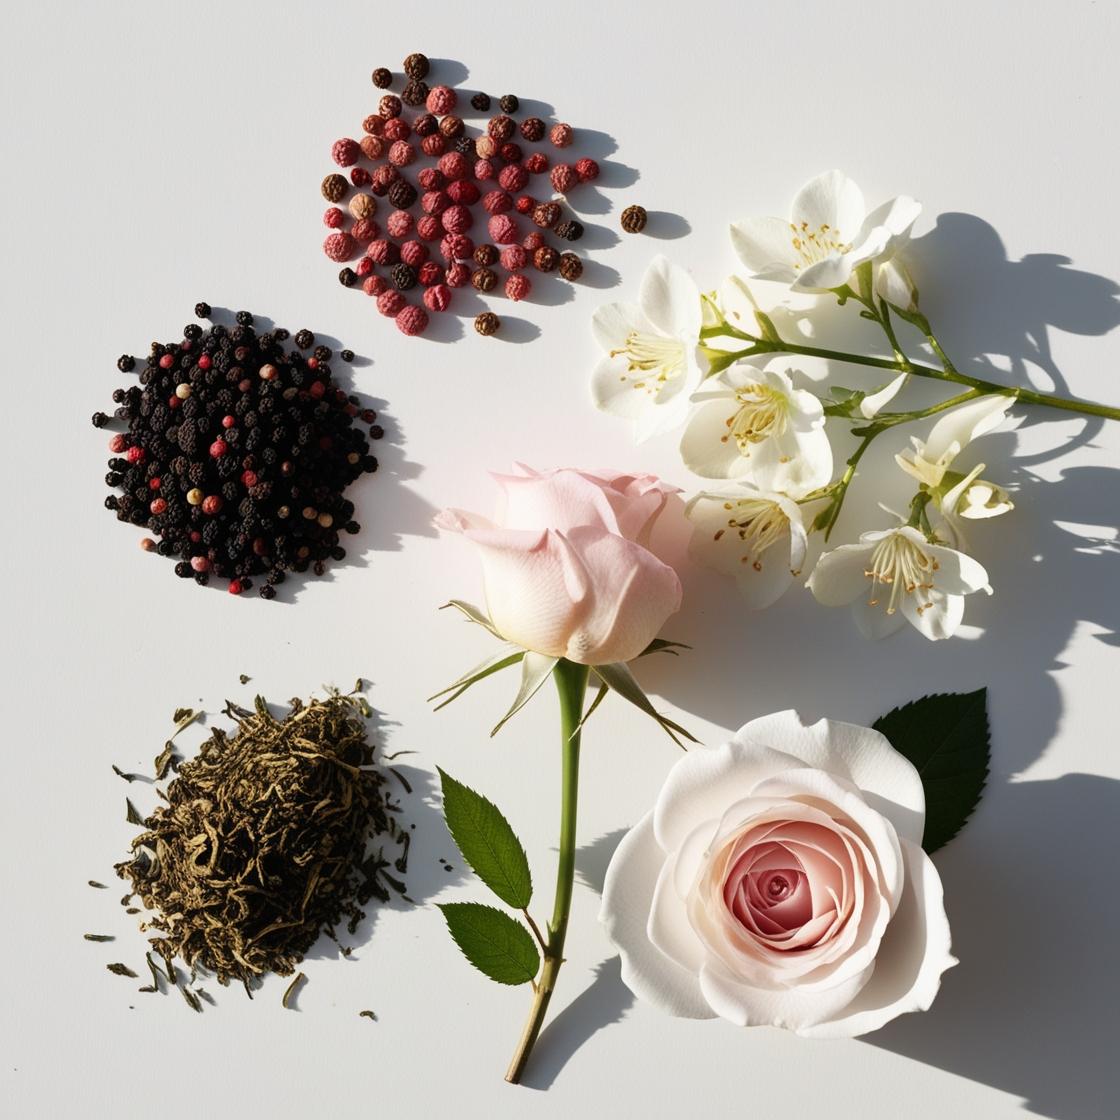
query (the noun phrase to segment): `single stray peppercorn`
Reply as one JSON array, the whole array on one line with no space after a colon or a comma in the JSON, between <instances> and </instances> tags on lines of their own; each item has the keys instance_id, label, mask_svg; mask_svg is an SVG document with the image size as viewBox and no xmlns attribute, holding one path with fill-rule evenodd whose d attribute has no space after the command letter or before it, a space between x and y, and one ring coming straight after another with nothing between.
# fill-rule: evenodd
<instances>
[{"instance_id":1,"label":"single stray peppercorn","mask_svg":"<svg viewBox=\"0 0 1120 1120\"><path fill-rule=\"evenodd\" d=\"M121 356L117 362L117 368L122 372L129 372L135 368L135 360L133 356L125 354Z\"/></svg>"},{"instance_id":2,"label":"single stray peppercorn","mask_svg":"<svg viewBox=\"0 0 1120 1120\"><path fill-rule=\"evenodd\" d=\"M425 104L430 91L427 83L421 80L414 80L408 82L402 91L401 96L402 102L411 107L418 107Z\"/></svg>"},{"instance_id":3,"label":"single stray peppercorn","mask_svg":"<svg viewBox=\"0 0 1120 1120\"><path fill-rule=\"evenodd\" d=\"M578 240L583 236L584 230L583 224L575 220L568 220L558 224L554 231L557 236L569 241L574 241Z\"/></svg>"},{"instance_id":4,"label":"single stray peppercorn","mask_svg":"<svg viewBox=\"0 0 1120 1120\"><path fill-rule=\"evenodd\" d=\"M408 55L403 61L403 71L408 78L415 80L423 79L428 75L430 68L430 61L423 53L415 52Z\"/></svg>"},{"instance_id":5,"label":"single stray peppercorn","mask_svg":"<svg viewBox=\"0 0 1120 1120\"><path fill-rule=\"evenodd\" d=\"M500 326L500 319L494 312L484 312L475 317L474 326L477 333L483 336L490 336L495 334L498 330Z\"/></svg>"},{"instance_id":6,"label":"single stray peppercorn","mask_svg":"<svg viewBox=\"0 0 1120 1120\"><path fill-rule=\"evenodd\" d=\"M576 253L566 252L561 255L559 267L561 276L566 280L575 282L583 275L583 262Z\"/></svg>"},{"instance_id":7,"label":"single stray peppercorn","mask_svg":"<svg viewBox=\"0 0 1120 1120\"><path fill-rule=\"evenodd\" d=\"M491 100L488 94L480 92L474 95L471 99L471 105L476 111L483 112L489 111L491 106Z\"/></svg>"},{"instance_id":8,"label":"single stray peppercorn","mask_svg":"<svg viewBox=\"0 0 1120 1120\"><path fill-rule=\"evenodd\" d=\"M499 105L503 113L508 114L512 114L517 112L520 106L519 100L514 94L506 94L501 97L499 101Z\"/></svg>"},{"instance_id":9,"label":"single stray peppercorn","mask_svg":"<svg viewBox=\"0 0 1120 1120\"><path fill-rule=\"evenodd\" d=\"M346 267L339 272L339 281L342 286L349 288L354 286L358 278L353 269Z\"/></svg>"},{"instance_id":10,"label":"single stray peppercorn","mask_svg":"<svg viewBox=\"0 0 1120 1120\"><path fill-rule=\"evenodd\" d=\"M212 312L210 305L203 301L201 301L195 304L194 311L197 318L209 318Z\"/></svg>"},{"instance_id":11,"label":"single stray peppercorn","mask_svg":"<svg viewBox=\"0 0 1120 1120\"><path fill-rule=\"evenodd\" d=\"M340 351L340 357L342 361L349 363L353 361L355 356L354 352L347 348Z\"/></svg>"},{"instance_id":12,"label":"single stray peppercorn","mask_svg":"<svg viewBox=\"0 0 1120 1120\"><path fill-rule=\"evenodd\" d=\"M623 230L628 233L640 233L646 227L648 216L647 212L642 206L634 204L625 208L621 214L620 223Z\"/></svg>"},{"instance_id":13,"label":"single stray peppercorn","mask_svg":"<svg viewBox=\"0 0 1120 1120\"><path fill-rule=\"evenodd\" d=\"M497 276L489 267L481 267L473 272L471 276L471 282L474 288L481 292L488 292L494 289L497 283Z\"/></svg>"},{"instance_id":14,"label":"single stray peppercorn","mask_svg":"<svg viewBox=\"0 0 1120 1120\"><path fill-rule=\"evenodd\" d=\"M382 67L377 67L372 73L371 78L374 85L378 88L385 89L390 87L392 83L392 73L389 69Z\"/></svg>"}]
</instances>

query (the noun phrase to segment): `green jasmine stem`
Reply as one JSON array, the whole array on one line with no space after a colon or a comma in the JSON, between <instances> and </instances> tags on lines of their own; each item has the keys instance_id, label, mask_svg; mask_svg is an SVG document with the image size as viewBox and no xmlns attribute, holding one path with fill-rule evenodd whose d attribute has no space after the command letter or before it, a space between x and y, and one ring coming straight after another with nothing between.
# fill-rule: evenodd
<instances>
[{"instance_id":1,"label":"green jasmine stem","mask_svg":"<svg viewBox=\"0 0 1120 1120\"><path fill-rule=\"evenodd\" d=\"M853 428L851 433L857 436L868 435L872 437L882 431L899 424L924 419L972 400L985 394L980 389L972 389L922 409L904 411L881 413L874 417L865 427Z\"/></svg>"},{"instance_id":2,"label":"green jasmine stem","mask_svg":"<svg viewBox=\"0 0 1120 1120\"><path fill-rule=\"evenodd\" d=\"M574 884L580 741L580 726L589 667L561 659L553 673L560 699L562 760L561 816L556 888L552 918L548 926L548 938L543 944L543 964L526 1024L506 1076L507 1083L519 1084L528 1059L540 1033L562 963Z\"/></svg>"},{"instance_id":3,"label":"green jasmine stem","mask_svg":"<svg viewBox=\"0 0 1120 1120\"><path fill-rule=\"evenodd\" d=\"M861 442L847 462L844 473L838 481L833 484L834 494L831 505L827 509L825 520L822 526L826 542L838 519L848 489L855 475L857 465L878 431L864 436Z\"/></svg>"},{"instance_id":4,"label":"green jasmine stem","mask_svg":"<svg viewBox=\"0 0 1120 1120\"><path fill-rule=\"evenodd\" d=\"M908 527L919 528L923 520L928 527L925 510L931 496L927 490L920 490L915 495L910 504L910 514L907 523Z\"/></svg>"},{"instance_id":5,"label":"green jasmine stem","mask_svg":"<svg viewBox=\"0 0 1120 1120\"><path fill-rule=\"evenodd\" d=\"M904 369L908 372L911 364L901 347L893 327L890 317L888 305L884 299L880 304L877 317L888 339L896 359Z\"/></svg>"}]
</instances>

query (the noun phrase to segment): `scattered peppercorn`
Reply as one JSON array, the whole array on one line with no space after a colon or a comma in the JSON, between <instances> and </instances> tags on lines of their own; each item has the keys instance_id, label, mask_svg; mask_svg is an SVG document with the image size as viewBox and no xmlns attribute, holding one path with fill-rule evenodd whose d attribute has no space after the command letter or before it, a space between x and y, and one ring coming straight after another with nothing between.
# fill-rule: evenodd
<instances>
[{"instance_id":1,"label":"scattered peppercorn","mask_svg":"<svg viewBox=\"0 0 1120 1120\"><path fill-rule=\"evenodd\" d=\"M314 336L311 331L304 329L300 329L294 337L294 341L297 347L303 350L309 349L312 345L314 341Z\"/></svg>"},{"instance_id":2,"label":"scattered peppercorn","mask_svg":"<svg viewBox=\"0 0 1120 1120\"><path fill-rule=\"evenodd\" d=\"M499 252L495 245L486 243L476 247L474 251L473 258L476 263L481 266L489 266L497 262L499 258Z\"/></svg>"},{"instance_id":3,"label":"scattered peppercorn","mask_svg":"<svg viewBox=\"0 0 1120 1120\"><path fill-rule=\"evenodd\" d=\"M574 139L574 132L571 126L566 123L557 123L550 129L549 136L551 143L558 148L562 148L570 146Z\"/></svg>"},{"instance_id":4,"label":"scattered peppercorn","mask_svg":"<svg viewBox=\"0 0 1120 1120\"><path fill-rule=\"evenodd\" d=\"M539 204L532 212L531 219L533 223L541 228L550 229L556 225L561 215L561 209L560 204L553 202Z\"/></svg>"},{"instance_id":5,"label":"scattered peppercorn","mask_svg":"<svg viewBox=\"0 0 1120 1120\"><path fill-rule=\"evenodd\" d=\"M374 85L378 88L385 89L390 87L392 83L392 73L389 69L382 67L378 67L372 73L371 78Z\"/></svg>"},{"instance_id":6,"label":"scattered peppercorn","mask_svg":"<svg viewBox=\"0 0 1120 1120\"><path fill-rule=\"evenodd\" d=\"M438 116L442 116L449 113L454 109L457 102L457 96L454 90L445 85L438 85L431 88L426 103L428 110Z\"/></svg>"},{"instance_id":7,"label":"scattered peppercorn","mask_svg":"<svg viewBox=\"0 0 1120 1120\"><path fill-rule=\"evenodd\" d=\"M480 92L474 95L471 99L471 105L476 111L483 112L489 111L491 106L491 100L488 94Z\"/></svg>"},{"instance_id":8,"label":"scattered peppercorn","mask_svg":"<svg viewBox=\"0 0 1120 1120\"><path fill-rule=\"evenodd\" d=\"M406 76L414 80L424 79L428 74L430 69L430 61L423 53L415 52L408 55L403 61L403 70Z\"/></svg>"},{"instance_id":9,"label":"scattered peppercorn","mask_svg":"<svg viewBox=\"0 0 1120 1120\"><path fill-rule=\"evenodd\" d=\"M417 282L416 272L410 265L400 262L393 266L391 273L392 282L398 291L404 291L409 290L415 286Z\"/></svg>"},{"instance_id":10,"label":"scattered peppercorn","mask_svg":"<svg viewBox=\"0 0 1120 1120\"><path fill-rule=\"evenodd\" d=\"M102 428L109 422L109 417L103 412L98 411L93 414L92 419L93 426L97 428Z\"/></svg>"},{"instance_id":11,"label":"scattered peppercorn","mask_svg":"<svg viewBox=\"0 0 1120 1120\"><path fill-rule=\"evenodd\" d=\"M474 326L477 333L483 336L490 336L496 333L500 326L500 319L494 312L485 312L476 316L474 322Z\"/></svg>"},{"instance_id":12,"label":"scattered peppercorn","mask_svg":"<svg viewBox=\"0 0 1120 1120\"><path fill-rule=\"evenodd\" d=\"M408 81L401 94L401 99L403 103L411 107L417 107L424 105L430 91L427 83L421 80Z\"/></svg>"},{"instance_id":13,"label":"scattered peppercorn","mask_svg":"<svg viewBox=\"0 0 1120 1120\"><path fill-rule=\"evenodd\" d=\"M621 214L620 223L623 230L628 233L639 233L643 231L647 223L648 217L647 211L641 206L635 204L625 208Z\"/></svg>"},{"instance_id":14,"label":"scattered peppercorn","mask_svg":"<svg viewBox=\"0 0 1120 1120\"><path fill-rule=\"evenodd\" d=\"M574 253L566 252L561 254L559 266L561 276L566 280L573 282L579 279L583 272L583 263L580 257Z\"/></svg>"},{"instance_id":15,"label":"scattered peppercorn","mask_svg":"<svg viewBox=\"0 0 1120 1120\"><path fill-rule=\"evenodd\" d=\"M471 273L471 282L473 287L480 292L488 292L494 289L497 283L497 276L489 267L482 267Z\"/></svg>"},{"instance_id":16,"label":"scattered peppercorn","mask_svg":"<svg viewBox=\"0 0 1120 1120\"><path fill-rule=\"evenodd\" d=\"M335 173L327 176L322 181L321 188L322 196L332 203L336 203L346 197L351 186L344 176Z\"/></svg>"},{"instance_id":17,"label":"scattered peppercorn","mask_svg":"<svg viewBox=\"0 0 1120 1120\"><path fill-rule=\"evenodd\" d=\"M517 112L520 106L519 100L514 94L505 94L499 100L499 105L503 113L508 114L512 114Z\"/></svg>"},{"instance_id":18,"label":"scattered peppercorn","mask_svg":"<svg viewBox=\"0 0 1120 1120\"><path fill-rule=\"evenodd\" d=\"M427 312L421 307L414 305L406 305L396 314L395 321L399 329L404 335L413 336L420 334L427 328L429 321Z\"/></svg>"},{"instance_id":19,"label":"scattered peppercorn","mask_svg":"<svg viewBox=\"0 0 1120 1120\"><path fill-rule=\"evenodd\" d=\"M538 142L544 137L545 131L545 125L544 121L536 117L528 117L520 125L520 134L527 142Z\"/></svg>"},{"instance_id":20,"label":"scattered peppercorn","mask_svg":"<svg viewBox=\"0 0 1120 1120\"><path fill-rule=\"evenodd\" d=\"M439 123L439 129L441 134L448 139L454 139L462 135L465 127L463 120L459 116L452 114L448 114L443 116Z\"/></svg>"},{"instance_id":21,"label":"scattered peppercorn","mask_svg":"<svg viewBox=\"0 0 1120 1120\"><path fill-rule=\"evenodd\" d=\"M522 273L515 273L507 278L505 285L505 291L508 298L515 302L527 298L531 290L531 280Z\"/></svg>"},{"instance_id":22,"label":"scattered peppercorn","mask_svg":"<svg viewBox=\"0 0 1120 1120\"><path fill-rule=\"evenodd\" d=\"M574 241L578 240L583 236L584 230L584 226L578 220L568 220L558 224L555 228L556 235L568 241Z\"/></svg>"},{"instance_id":23,"label":"scattered peppercorn","mask_svg":"<svg viewBox=\"0 0 1120 1120\"><path fill-rule=\"evenodd\" d=\"M135 360L133 356L125 354L121 356L117 362L117 368L122 372L131 372L135 367Z\"/></svg>"},{"instance_id":24,"label":"scattered peppercorn","mask_svg":"<svg viewBox=\"0 0 1120 1120\"><path fill-rule=\"evenodd\" d=\"M340 355L341 360L347 363L353 362L355 355L351 349L345 348L340 351Z\"/></svg>"},{"instance_id":25,"label":"scattered peppercorn","mask_svg":"<svg viewBox=\"0 0 1120 1120\"><path fill-rule=\"evenodd\" d=\"M389 187L387 197L390 203L399 210L406 210L412 206L416 200L417 196L416 188L410 183L403 179L397 179Z\"/></svg>"},{"instance_id":26,"label":"scattered peppercorn","mask_svg":"<svg viewBox=\"0 0 1120 1120\"><path fill-rule=\"evenodd\" d=\"M545 245L536 249L533 255L534 266L543 273L553 272L560 264L560 255L558 251L550 246Z\"/></svg>"},{"instance_id":27,"label":"scattered peppercorn","mask_svg":"<svg viewBox=\"0 0 1120 1120\"><path fill-rule=\"evenodd\" d=\"M211 306L207 303L203 301L196 303L194 310L195 314L198 318L208 319L211 316L212 312Z\"/></svg>"},{"instance_id":28,"label":"scattered peppercorn","mask_svg":"<svg viewBox=\"0 0 1120 1120\"><path fill-rule=\"evenodd\" d=\"M403 108L401 99L395 95L391 94L386 94L380 100L378 110L381 117L386 120L398 117L400 116Z\"/></svg>"},{"instance_id":29,"label":"scattered peppercorn","mask_svg":"<svg viewBox=\"0 0 1120 1120\"><path fill-rule=\"evenodd\" d=\"M471 157L475 156L475 141L473 137L461 136L455 141L454 150L459 153Z\"/></svg>"}]
</instances>

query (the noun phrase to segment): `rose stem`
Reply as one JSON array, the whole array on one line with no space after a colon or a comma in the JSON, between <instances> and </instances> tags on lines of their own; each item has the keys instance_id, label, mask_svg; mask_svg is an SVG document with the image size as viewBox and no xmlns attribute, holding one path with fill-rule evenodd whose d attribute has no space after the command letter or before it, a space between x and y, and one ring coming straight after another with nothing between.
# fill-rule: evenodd
<instances>
[{"instance_id":1,"label":"rose stem","mask_svg":"<svg viewBox=\"0 0 1120 1120\"><path fill-rule=\"evenodd\" d=\"M562 962L574 884L579 761L581 735L579 731L589 667L561 659L556 666L553 673L560 699L562 746L562 778L559 850L553 914L549 925L543 965L527 1021L506 1075L507 1082L519 1084L528 1059L542 1027Z\"/></svg>"}]
</instances>

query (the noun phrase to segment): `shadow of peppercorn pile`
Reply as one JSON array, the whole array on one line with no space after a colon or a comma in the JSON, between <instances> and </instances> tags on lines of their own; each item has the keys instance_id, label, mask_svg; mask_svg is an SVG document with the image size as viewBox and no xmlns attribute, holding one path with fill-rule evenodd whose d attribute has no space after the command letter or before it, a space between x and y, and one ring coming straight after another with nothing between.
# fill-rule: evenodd
<instances>
[{"instance_id":1,"label":"shadow of peppercorn pile","mask_svg":"<svg viewBox=\"0 0 1120 1120\"><path fill-rule=\"evenodd\" d=\"M401 74L379 66L372 75L376 98L355 135L334 141L330 153L339 170L325 176L320 187L326 200L324 252L341 267L341 285L377 301L377 309L404 333L449 343L464 336L463 318L473 318L477 332L512 342L529 342L541 333L532 321L507 313L514 302L556 306L574 299L573 283L608 289L619 283L618 271L586 254L611 248L621 239L612 226L592 220L616 209L610 191L635 185L640 172L612 158L618 143L605 132L569 126L548 102L506 94L499 97L464 85L470 73L460 62L410 55ZM689 224L678 216L654 210L645 226L658 239L687 235Z\"/></svg>"}]
</instances>

